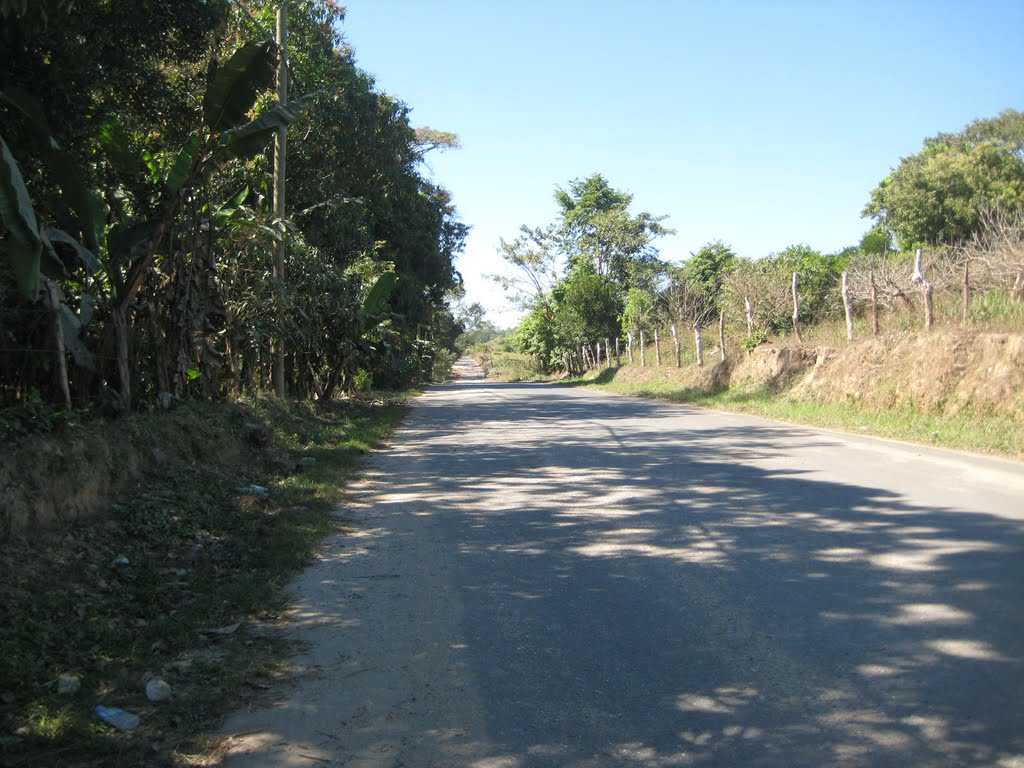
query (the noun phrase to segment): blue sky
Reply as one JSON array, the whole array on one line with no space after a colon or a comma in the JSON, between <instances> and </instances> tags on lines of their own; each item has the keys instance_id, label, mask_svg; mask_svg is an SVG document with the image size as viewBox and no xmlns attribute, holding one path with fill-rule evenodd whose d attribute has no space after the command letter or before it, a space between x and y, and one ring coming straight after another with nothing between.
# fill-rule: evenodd
<instances>
[{"instance_id":1,"label":"blue sky","mask_svg":"<svg viewBox=\"0 0 1024 768\"><path fill-rule=\"evenodd\" d=\"M634 194L633 210L667 215L676 235L658 241L664 258L677 263L710 241L721 239L742 256L759 257L801 242L827 252L858 242L871 223L859 216L871 190L902 158L919 150L924 138L1009 109L1024 109L1024 0L997 2L723 2L558 0L494 3L483 0L349 0L343 31L360 67L376 77L377 87L409 104L413 124L457 132L464 148L428 157L431 177L452 192L462 220L473 228L457 266L465 280L468 301L480 301L499 325L513 325L516 317L486 274L503 270L496 250L499 238L513 239L520 225L542 226L555 219L554 187L600 171L615 188Z\"/></svg>"}]
</instances>

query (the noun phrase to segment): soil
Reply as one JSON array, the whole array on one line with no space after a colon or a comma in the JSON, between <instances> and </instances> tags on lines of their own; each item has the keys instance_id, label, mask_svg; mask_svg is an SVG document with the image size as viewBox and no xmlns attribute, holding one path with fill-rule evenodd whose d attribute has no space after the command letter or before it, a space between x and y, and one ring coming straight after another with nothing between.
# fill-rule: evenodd
<instances>
[{"instance_id":1,"label":"soil","mask_svg":"<svg viewBox=\"0 0 1024 768\"><path fill-rule=\"evenodd\" d=\"M1024 334L936 331L926 334L917 333L897 334L859 341L842 347L812 347L770 343L738 354L726 362L718 362L716 350L705 355L710 362L701 369L623 367L616 372L616 379L627 381L649 381L669 377L696 390L707 391L765 385L793 395L828 402L858 403L869 409L911 409L924 413L951 415L965 410L980 415L1005 415L1024 421Z\"/></svg>"},{"instance_id":2,"label":"soil","mask_svg":"<svg viewBox=\"0 0 1024 768\"><path fill-rule=\"evenodd\" d=\"M1024 420L1024 336L1004 333L964 333L937 332L866 340L842 349L819 349L813 365L798 370L802 374L793 389L796 394L807 394L821 399L859 402L870 408L910 407L923 412L949 415L969 409L976 414L1012 416Z\"/></svg>"}]
</instances>

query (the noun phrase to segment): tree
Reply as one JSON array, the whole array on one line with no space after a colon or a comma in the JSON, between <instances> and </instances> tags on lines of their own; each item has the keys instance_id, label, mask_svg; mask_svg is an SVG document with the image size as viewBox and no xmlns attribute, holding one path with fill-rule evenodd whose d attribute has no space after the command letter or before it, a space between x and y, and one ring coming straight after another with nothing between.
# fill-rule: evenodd
<instances>
[{"instance_id":1,"label":"tree","mask_svg":"<svg viewBox=\"0 0 1024 768\"><path fill-rule=\"evenodd\" d=\"M621 311L621 303L616 287L609 278L587 267L582 267L571 271L567 277L557 285L552 294L556 302L555 319L558 336L568 344L568 351L574 351L581 345L592 343L617 336L617 318Z\"/></svg>"},{"instance_id":2,"label":"tree","mask_svg":"<svg viewBox=\"0 0 1024 768\"><path fill-rule=\"evenodd\" d=\"M632 287L650 286L652 275L662 267L652 242L659 237L674 232L661 224L667 216L654 217L646 211L632 216L628 210L633 196L613 189L601 174L594 174L584 179L571 181L567 190L558 188L555 197L560 209L560 219L555 229L560 249L567 257L570 270L581 264L589 264L597 274L605 276L619 285L624 292Z\"/></svg>"},{"instance_id":3,"label":"tree","mask_svg":"<svg viewBox=\"0 0 1024 768\"><path fill-rule=\"evenodd\" d=\"M1024 207L1024 113L1007 110L994 118L975 121L958 133L943 133L926 140L920 153L902 159L898 167L873 190L863 215L872 217L895 237L902 249L958 243L968 239L980 229L982 210L993 207L1011 211Z\"/></svg>"},{"instance_id":4,"label":"tree","mask_svg":"<svg viewBox=\"0 0 1024 768\"><path fill-rule=\"evenodd\" d=\"M699 297L706 308L709 315L717 314L724 276L731 269L737 257L730 247L719 241L714 241L704 246L687 260L680 270L675 270L675 283L685 284L690 303Z\"/></svg>"},{"instance_id":5,"label":"tree","mask_svg":"<svg viewBox=\"0 0 1024 768\"><path fill-rule=\"evenodd\" d=\"M456 348L461 351L486 342L500 334L500 331L492 321L485 319L485 308L480 303L473 303L460 309L457 316L457 320L462 330L455 343Z\"/></svg>"},{"instance_id":6,"label":"tree","mask_svg":"<svg viewBox=\"0 0 1024 768\"><path fill-rule=\"evenodd\" d=\"M493 279L511 296L512 301L522 307L528 309L546 301L558 277L556 266L557 254L554 236L551 229L531 229L523 224L518 238L510 242L500 239L499 244L500 256L516 270L512 275L492 275Z\"/></svg>"},{"instance_id":7,"label":"tree","mask_svg":"<svg viewBox=\"0 0 1024 768\"><path fill-rule=\"evenodd\" d=\"M579 370L579 350L619 336L620 323L636 319L623 320L627 295L647 296L652 302L665 272L653 240L671 232L660 223L665 219L645 213L634 215L628 211L633 196L613 189L602 175L595 174L585 179L571 181L567 189L557 188L555 198L559 208L559 219L545 228L522 227L520 236L512 242L501 241L501 256L517 270L514 276L495 278L530 313L514 336L521 350L535 356L547 371L561 361L571 370ZM558 265L564 265L562 278L558 278Z\"/></svg>"},{"instance_id":8,"label":"tree","mask_svg":"<svg viewBox=\"0 0 1024 768\"><path fill-rule=\"evenodd\" d=\"M657 302L655 297L647 291L636 288L628 290L620 318L621 330L625 333L638 333L642 331L649 331L657 321Z\"/></svg>"},{"instance_id":9,"label":"tree","mask_svg":"<svg viewBox=\"0 0 1024 768\"><path fill-rule=\"evenodd\" d=\"M359 365L403 386L422 376L429 350L452 342L456 325L444 306L462 282L452 262L467 236L448 192L422 176L419 165L427 149L458 144L453 134L412 129L405 104L374 89L373 79L360 72L337 30L344 11L334 0L289 2L289 64L296 92L317 94L277 108L270 91L279 48L270 37L277 0L183 0L179 3L46 0L0 0L0 119L4 132L0 164L2 223L18 240L0 239L0 404L18 400L34 388L45 392L55 360L71 354L70 389L74 400L111 402L105 391L114 383L123 403L131 390L137 403L163 393L217 397L232 389L261 387L265 381L271 339L287 339L286 371L295 395L326 394ZM279 221L269 209L269 132L300 117L311 121L289 141L289 218ZM286 239L289 285L275 292L269 272L270 256L279 240ZM368 316L366 300L389 273L387 306ZM41 266L46 269L48 306L34 300Z\"/></svg>"}]
</instances>

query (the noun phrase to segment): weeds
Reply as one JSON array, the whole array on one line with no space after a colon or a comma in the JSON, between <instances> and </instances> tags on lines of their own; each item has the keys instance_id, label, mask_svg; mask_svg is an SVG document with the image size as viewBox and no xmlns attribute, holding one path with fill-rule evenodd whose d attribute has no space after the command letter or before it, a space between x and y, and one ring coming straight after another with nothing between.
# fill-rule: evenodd
<instances>
[{"instance_id":1,"label":"weeds","mask_svg":"<svg viewBox=\"0 0 1024 768\"><path fill-rule=\"evenodd\" d=\"M0 551L0 722L0 764L44 766L101 765L119 767L169 764L173 755L202 751L201 731L217 720L227 706L255 698L279 670L280 640L267 624L285 607L280 587L307 562L311 547L338 524L328 513L361 456L378 444L402 418L404 394L322 403L251 402L227 406L184 404L168 413L137 417L129 426L137 453L159 448L164 459L149 466L135 495L114 505L105 519L9 539ZM91 714L95 704L119 706L141 716L141 726L129 734L114 732ZM142 690L149 675L166 678L174 693L168 702L149 703ZM74 695L58 695L55 684L60 674L78 677L82 689ZM255 481L271 487L270 496L240 495L238 489Z\"/></svg>"}]
</instances>

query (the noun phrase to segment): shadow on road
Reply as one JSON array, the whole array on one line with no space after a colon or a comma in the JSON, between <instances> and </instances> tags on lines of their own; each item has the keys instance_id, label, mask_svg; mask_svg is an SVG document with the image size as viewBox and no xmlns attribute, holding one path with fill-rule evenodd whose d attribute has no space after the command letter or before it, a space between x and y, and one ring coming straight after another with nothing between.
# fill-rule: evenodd
<instances>
[{"instance_id":1,"label":"shadow on road","mask_svg":"<svg viewBox=\"0 0 1024 768\"><path fill-rule=\"evenodd\" d=\"M463 660L472 667L485 705L493 759L473 766L898 765L1018 765L1024 750L1024 608L1024 524L975 508L914 504L904 494L864 485L825 481L800 465L805 452L835 448L829 436L784 426L704 428L677 421L688 409L616 398L600 401L540 386L476 383L435 388L423 401L382 464L393 492L378 496L378 510L415 504L447 534L465 610ZM446 743L438 736L436 760L445 765Z\"/></svg>"}]
</instances>

